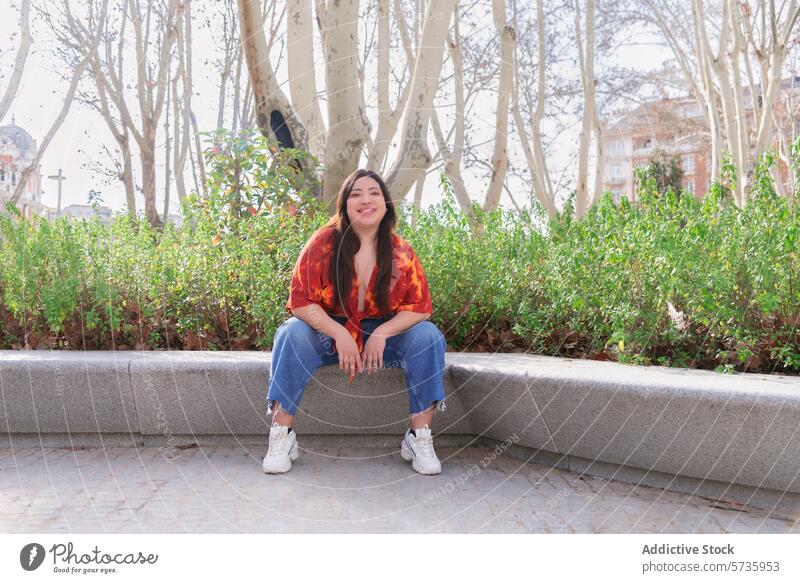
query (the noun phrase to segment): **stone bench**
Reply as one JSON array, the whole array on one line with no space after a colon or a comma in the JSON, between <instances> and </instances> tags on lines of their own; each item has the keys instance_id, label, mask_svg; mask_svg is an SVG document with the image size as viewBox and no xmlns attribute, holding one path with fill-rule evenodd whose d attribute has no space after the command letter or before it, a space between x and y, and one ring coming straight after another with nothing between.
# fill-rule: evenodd
<instances>
[{"instance_id":1,"label":"stone bench","mask_svg":"<svg viewBox=\"0 0 800 583\"><path fill-rule=\"evenodd\" d=\"M439 444L514 444L503 450L514 457L602 477L724 499L721 503L769 509L775 514L796 517L800 507L800 378L775 375L721 374L708 371L628 366L616 363L516 354L446 353L446 410L435 414L433 428ZM0 351L0 447L157 445L167 447L235 439L265 443L269 425L265 402L271 353L266 352ZM387 443L397 442L407 426L407 394L401 369L386 369L373 376L357 375L352 385L335 365L320 368L306 389L295 424L298 434Z\"/></svg>"}]
</instances>

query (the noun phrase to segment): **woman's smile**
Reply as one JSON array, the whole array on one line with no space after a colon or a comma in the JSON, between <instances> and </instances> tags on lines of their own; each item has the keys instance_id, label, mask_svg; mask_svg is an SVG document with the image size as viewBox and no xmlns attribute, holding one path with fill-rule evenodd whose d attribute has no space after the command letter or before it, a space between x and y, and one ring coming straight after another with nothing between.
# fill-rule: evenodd
<instances>
[{"instance_id":1,"label":"woman's smile","mask_svg":"<svg viewBox=\"0 0 800 583\"><path fill-rule=\"evenodd\" d=\"M372 228L381 222L386 214L386 203L380 184L370 176L364 176L355 181L346 202L346 206L349 219L356 224L360 224L365 228Z\"/></svg>"}]
</instances>

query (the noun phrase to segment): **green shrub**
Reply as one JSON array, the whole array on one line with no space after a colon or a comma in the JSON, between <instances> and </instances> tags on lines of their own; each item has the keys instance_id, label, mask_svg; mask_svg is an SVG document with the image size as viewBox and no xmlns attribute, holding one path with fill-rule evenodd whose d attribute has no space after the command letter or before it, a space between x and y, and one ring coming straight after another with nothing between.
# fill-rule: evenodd
<instances>
[{"instance_id":1,"label":"green shrub","mask_svg":"<svg viewBox=\"0 0 800 583\"><path fill-rule=\"evenodd\" d=\"M528 214L499 209L487 213L474 203L475 223L470 222L455 202L449 183L442 179L443 200L417 213L415 228L409 225L410 208L400 208L398 232L412 244L428 275L434 303L434 320L454 350L513 351L644 364L714 369L797 373L800 369L800 221L791 198L776 195L769 169L774 160L768 151L755 168L749 203L741 210L732 203L733 170L727 158L722 177L702 200L670 188L660 191L653 177L641 174L636 204L624 198L616 205L609 192L579 220L574 219L569 203L557 218L547 219L539 208ZM207 197L189 196L183 203L183 226L154 229L143 220L117 216L109 227L95 220L24 220L12 211L0 217L0 317L4 324L0 348L141 349L269 349L277 326L283 321L292 268L303 243L327 218L324 204L313 197L314 187L298 187L293 161L300 151L278 157L263 140L233 139L230 150L208 148L209 186Z\"/></svg>"}]
</instances>

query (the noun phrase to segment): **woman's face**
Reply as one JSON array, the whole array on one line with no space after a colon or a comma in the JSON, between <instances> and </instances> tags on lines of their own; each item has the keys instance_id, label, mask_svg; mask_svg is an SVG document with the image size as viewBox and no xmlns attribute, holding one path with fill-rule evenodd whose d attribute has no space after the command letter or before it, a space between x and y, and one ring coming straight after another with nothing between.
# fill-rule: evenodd
<instances>
[{"instance_id":1,"label":"woman's face","mask_svg":"<svg viewBox=\"0 0 800 583\"><path fill-rule=\"evenodd\" d=\"M386 213L386 204L380 187L377 181L370 177L365 176L356 180L346 203L347 213L352 226L377 227Z\"/></svg>"}]
</instances>

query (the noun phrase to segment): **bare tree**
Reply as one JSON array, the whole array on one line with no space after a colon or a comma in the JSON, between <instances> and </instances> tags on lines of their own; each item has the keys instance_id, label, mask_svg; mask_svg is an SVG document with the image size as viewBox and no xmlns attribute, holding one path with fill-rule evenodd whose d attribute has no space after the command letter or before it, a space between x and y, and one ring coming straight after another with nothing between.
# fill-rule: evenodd
<instances>
[{"instance_id":1,"label":"bare tree","mask_svg":"<svg viewBox=\"0 0 800 583\"><path fill-rule=\"evenodd\" d=\"M509 176L504 185L512 201L510 182L521 181L529 189L531 206L537 204L552 218L558 213L557 199L574 189L576 193L575 212L579 217L598 200L603 190L603 171L605 154L602 141L603 118L619 110L627 110L640 91L643 79L614 64L612 58L620 46L621 33L628 24L626 0L601 3L579 0L546 3L539 0L534 3L512 3L517 37L512 80L511 107L520 163L510 160ZM553 150L566 139L575 140L576 145L567 156L557 162L552 159Z\"/></svg>"},{"instance_id":2,"label":"bare tree","mask_svg":"<svg viewBox=\"0 0 800 583\"><path fill-rule=\"evenodd\" d=\"M219 9L206 18L206 25L212 33L213 38L221 40L215 51L220 74L216 128L225 128L225 118L227 107L228 84L232 82L232 78L237 62L237 57L241 51L241 44L237 26L238 15L235 3L228 1L211 4L211 7Z\"/></svg>"},{"instance_id":3,"label":"bare tree","mask_svg":"<svg viewBox=\"0 0 800 583\"><path fill-rule=\"evenodd\" d=\"M784 63L800 13L800 3L796 0L781 3L780 8L776 7L775 0L760 0L755 11L750 10L751 22L757 22L759 25L749 25L745 22L746 31L750 31L749 39L761 71L761 109L758 121L758 128L755 145L755 153L760 154L773 141L776 118L776 105L783 81ZM768 16L759 16L768 11ZM741 9L738 14L743 16Z\"/></svg>"},{"instance_id":4,"label":"bare tree","mask_svg":"<svg viewBox=\"0 0 800 583\"><path fill-rule=\"evenodd\" d=\"M191 0L184 0L183 10L179 11L176 27L176 45L178 60L178 69L172 80L173 120L174 127L173 134L174 147L172 164L177 192L179 200L183 200L187 194L184 174L189 150L194 140L197 151L197 165L201 174L201 184L205 187L205 169L196 124L192 107L192 22L192 7ZM165 201L165 219L167 215L168 201ZM181 83L180 94L178 87L178 79Z\"/></svg>"},{"instance_id":5,"label":"bare tree","mask_svg":"<svg viewBox=\"0 0 800 583\"><path fill-rule=\"evenodd\" d=\"M465 86L463 66L463 58L459 25L459 12L456 6L453 19L454 23L453 33L449 38L447 42L448 49L453 68L454 102L453 144L451 148L442 129L438 111L434 108L431 117L431 123L434 134L444 166L444 171L453 188L453 192L461 209L472 219L474 214L471 200L467 191L461 169L465 140ZM418 180L417 190L420 198L423 180ZM415 209L420 205L415 199Z\"/></svg>"},{"instance_id":6,"label":"bare tree","mask_svg":"<svg viewBox=\"0 0 800 583\"><path fill-rule=\"evenodd\" d=\"M784 80L785 60L800 13L800 3L796 0L788 0L778 3L773 0L757 0L745 3L734 0L692 0L692 18L688 28L670 16L681 5L673 0L644 0L643 18L655 25L672 51L693 93L705 109L711 140L712 176L719 176L721 153L726 149L730 151L737 170L734 189L737 205L745 204L756 157L775 141L776 107ZM789 159L784 151L782 159Z\"/></svg>"},{"instance_id":7,"label":"bare tree","mask_svg":"<svg viewBox=\"0 0 800 583\"><path fill-rule=\"evenodd\" d=\"M30 30L30 0L22 0L20 8L20 19L19 23L20 43L15 57L13 69L7 86L0 101L0 122L4 119L8 112L18 91L29 52L30 47L32 43L32 36Z\"/></svg>"},{"instance_id":8,"label":"bare tree","mask_svg":"<svg viewBox=\"0 0 800 583\"><path fill-rule=\"evenodd\" d=\"M370 136L371 126L367 118L359 74L358 51L358 1L342 2L335 0L328 0L325 12L323 38L329 131L325 143L322 187L333 203L339 186L347 176L358 167L363 148Z\"/></svg>"},{"instance_id":9,"label":"bare tree","mask_svg":"<svg viewBox=\"0 0 800 583\"><path fill-rule=\"evenodd\" d=\"M514 87L512 110L517 133L533 183L533 191L536 198L551 218L556 215L555 195L549 173L544 150L542 130L542 122L544 121L547 73L547 61L545 19L543 0L536 0L536 49L537 61L535 65L536 74L535 82L526 86L523 92L524 100L520 96L520 86L527 81L521 74L524 66L515 52ZM531 121L530 137L522 108L527 104ZM533 106L532 94L537 97Z\"/></svg>"},{"instance_id":10,"label":"bare tree","mask_svg":"<svg viewBox=\"0 0 800 583\"><path fill-rule=\"evenodd\" d=\"M308 132L310 152L321 160L324 154L326 130L319 103L315 72L313 24L314 21L311 0L288 0L287 5L287 64L292 73L289 77L289 85L292 103L300 119ZM339 64L340 68L353 63L349 62Z\"/></svg>"},{"instance_id":11,"label":"bare tree","mask_svg":"<svg viewBox=\"0 0 800 583\"><path fill-rule=\"evenodd\" d=\"M137 0L129 0L129 16L133 25L137 78L137 103L139 107L140 125L136 124L124 100L120 100L123 119L134 137L139 147L142 176L142 186L145 202L145 216L151 224L158 225L160 221L156 208L156 182L155 147L159 120L163 111L167 86L167 69L176 35L178 12L178 0L168 0L164 12L154 12L152 3L149 3L144 20L141 2ZM156 48L153 55L148 50L154 44ZM119 86L118 93L122 92Z\"/></svg>"},{"instance_id":12,"label":"bare tree","mask_svg":"<svg viewBox=\"0 0 800 583\"><path fill-rule=\"evenodd\" d=\"M255 99L255 107L257 124L263 135L273 137L281 146L308 150L308 133L295 112L289 100L281 88L270 60L268 43L264 33L263 14L260 0L238 0L241 40L250 78L250 83Z\"/></svg>"},{"instance_id":13,"label":"bare tree","mask_svg":"<svg viewBox=\"0 0 800 583\"><path fill-rule=\"evenodd\" d=\"M265 37L260 5L254 1L238 0L245 56L249 66L250 82L259 112L258 123L263 133L275 135L281 141L270 120L277 120L288 141L295 146L322 151L322 191L331 205L344 177L357 167L366 151L368 165L380 168L388 152L389 143L402 116L405 123L401 136L400 151L388 174L387 181L395 198L401 201L432 161L426 138L431 109L442 65L444 45L455 0L428 2L421 37L416 54L407 48L406 59L413 59L412 80L401 90L396 108L389 106L387 52L390 48L387 30L388 2L379 2L374 19L371 5L364 15L359 15L359 2L315 1L316 18L322 39L322 54L327 106L327 129L322 124L315 81L310 72L315 68L313 35L309 34L311 9L309 0L291 2L288 6L289 60L299 71L290 82L291 104L282 92L269 59L269 46ZM375 23L379 48L378 67L379 124L374 141L364 101L364 75L366 54L373 45L374 33L364 35L364 48L360 53L358 23L363 19ZM324 129L324 142L318 138ZM396 22L401 21L396 9Z\"/></svg>"},{"instance_id":14,"label":"bare tree","mask_svg":"<svg viewBox=\"0 0 800 583\"><path fill-rule=\"evenodd\" d=\"M134 183L130 158L129 136L133 137L138 150L141 170L141 188L144 198L146 219L155 226L161 222L156 206L156 141L165 107L169 82L168 70L183 13L189 8L190 3L167 0L163 3L156 3L150 0L115 0L112 10L98 23L76 16L68 0L64 0L64 18L68 25L64 31L58 14L46 15L63 51L68 54L76 39L86 35L96 26L103 34L103 51L96 50L91 61L91 72L97 91L97 103L93 106L101 112L123 153L124 162L122 180L126 187L126 196L130 213L135 213L135 200L132 193ZM126 57L130 48L132 52L135 83L126 80ZM130 42L127 36L127 22L132 26L133 38Z\"/></svg>"},{"instance_id":15,"label":"bare tree","mask_svg":"<svg viewBox=\"0 0 800 583\"><path fill-rule=\"evenodd\" d=\"M64 5L63 18L56 14L44 13L43 17L55 34L61 48L59 52L64 63L68 66L74 61L74 46L88 36L91 30L98 30L100 41L89 61L89 74L93 82L93 91L79 92L79 101L96 111L102 116L117 144L122 161L111 159L115 170L102 173L114 175L123 183L126 199L126 205L129 216L136 217L135 183L129 127L124 122L117 106L119 99L110 97L109 92L114 92L105 74L104 65L115 67L120 86L125 83L125 72L123 59L127 19L127 4L120 5L121 15L118 21L108 14L105 19L94 21L87 15L85 19L78 17L67 1ZM119 22L116 34L109 33L108 28ZM118 56L116 60L112 57L115 46Z\"/></svg>"},{"instance_id":16,"label":"bare tree","mask_svg":"<svg viewBox=\"0 0 800 583\"><path fill-rule=\"evenodd\" d=\"M432 157L427 144L427 133L434 96L439 84L439 76L442 68L444 44L449 27L449 22L455 7L455 0L442 0L435 2L429 2L426 11L421 39L414 64L412 85L401 132L400 152L391 167L387 178L394 200L402 200L431 163Z\"/></svg>"},{"instance_id":17,"label":"bare tree","mask_svg":"<svg viewBox=\"0 0 800 583\"><path fill-rule=\"evenodd\" d=\"M377 77L378 127L369 152L367 167L374 170L380 171L384 168L391 140L395 133L409 97L411 85L408 81L398 83L402 88L398 93L396 105L392 107L390 98L391 64L391 42L390 13L389 0L378 0L377 11L378 26ZM413 63L415 58L399 0L394 1L395 28L399 31L408 64Z\"/></svg>"},{"instance_id":18,"label":"bare tree","mask_svg":"<svg viewBox=\"0 0 800 583\"><path fill-rule=\"evenodd\" d=\"M709 61L700 55L702 39L697 23L698 16L695 10L696 6L692 0L692 19L675 19L674 14L686 6L678 0L642 0L640 18L649 23L660 33L666 45L672 52L691 93L705 111L707 121L711 154L711 174L716 177L719 173L723 146L721 122L719 116L718 95L709 66Z\"/></svg>"},{"instance_id":19,"label":"bare tree","mask_svg":"<svg viewBox=\"0 0 800 583\"><path fill-rule=\"evenodd\" d=\"M516 31L512 23L507 20L505 0L493 0L492 7L495 27L501 39L501 46L494 145L494 152L492 158L492 172L484 203L484 210L489 210L498 206L509 163L507 148L508 141L510 96L512 92L513 57L516 40Z\"/></svg>"},{"instance_id":20,"label":"bare tree","mask_svg":"<svg viewBox=\"0 0 800 583\"><path fill-rule=\"evenodd\" d=\"M575 0L575 36L577 43L578 58L583 90L584 101L579 145L575 212L577 217L583 217L590 203L588 192L588 166L589 148L593 127L596 122L595 95L596 82L594 72L595 31L594 22L594 0L586 0L586 8L585 39L581 22L581 0Z\"/></svg>"},{"instance_id":21,"label":"bare tree","mask_svg":"<svg viewBox=\"0 0 800 583\"><path fill-rule=\"evenodd\" d=\"M57 117L40 143L30 164L22 170L13 194L10 199L13 202L17 202L24 191L31 175L39 167L42 157L66 118L74 99L78 85L85 72L93 54L96 50L101 35L97 30L93 35L84 37L81 44L77 48L80 54L80 60L73 69L67 91L64 97L61 109ZM100 20L105 18L107 11L108 0L103 0L99 16ZM93 5L90 9L90 18L92 17Z\"/></svg>"}]
</instances>

